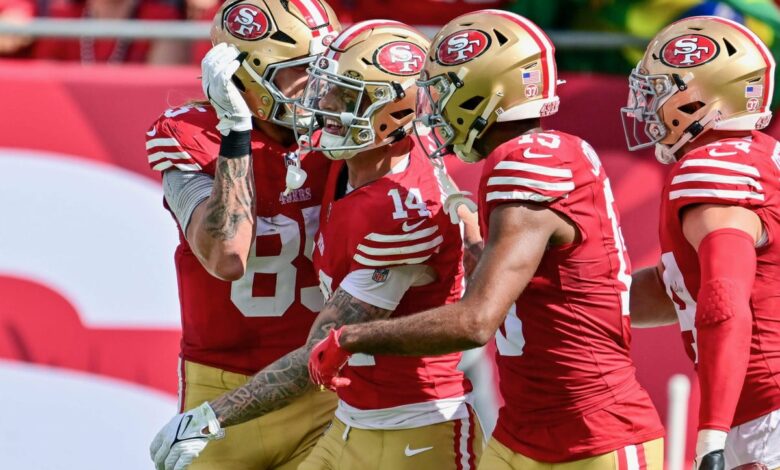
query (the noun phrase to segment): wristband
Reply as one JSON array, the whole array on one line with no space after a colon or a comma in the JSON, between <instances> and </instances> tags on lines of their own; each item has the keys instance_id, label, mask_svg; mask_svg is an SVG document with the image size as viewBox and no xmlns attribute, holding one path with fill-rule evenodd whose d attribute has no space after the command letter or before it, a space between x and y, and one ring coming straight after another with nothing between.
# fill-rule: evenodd
<instances>
[{"instance_id":1,"label":"wristband","mask_svg":"<svg viewBox=\"0 0 780 470\"><path fill-rule=\"evenodd\" d=\"M221 140L219 155L226 158L236 158L245 156L251 154L251 130L243 131L239 131L231 130L228 134L223 136Z\"/></svg>"}]
</instances>

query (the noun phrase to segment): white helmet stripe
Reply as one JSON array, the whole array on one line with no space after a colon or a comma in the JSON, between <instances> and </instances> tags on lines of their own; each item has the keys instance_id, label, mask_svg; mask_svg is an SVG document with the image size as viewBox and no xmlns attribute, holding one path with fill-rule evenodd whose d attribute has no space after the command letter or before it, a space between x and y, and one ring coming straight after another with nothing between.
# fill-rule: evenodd
<instances>
[{"instance_id":1,"label":"white helmet stripe","mask_svg":"<svg viewBox=\"0 0 780 470\"><path fill-rule=\"evenodd\" d=\"M310 28L318 28L328 23L327 12L314 0L291 0L292 3L304 14L307 24Z\"/></svg>"},{"instance_id":2,"label":"white helmet stripe","mask_svg":"<svg viewBox=\"0 0 780 470\"><path fill-rule=\"evenodd\" d=\"M354 24L345 30L335 39L326 53L325 56L334 60L339 52L335 49L342 49L346 47L350 41L366 30L380 26L395 26L408 27L408 26L400 22L392 20L369 20Z\"/></svg>"},{"instance_id":3,"label":"white helmet stripe","mask_svg":"<svg viewBox=\"0 0 780 470\"><path fill-rule=\"evenodd\" d=\"M500 16L508 19L523 27L536 42L542 54L542 60L544 65L547 83L543 97L547 98L555 95L557 77L554 53L555 49L551 41L544 31L531 21L519 15L510 12L499 10L483 10L486 12Z\"/></svg>"}]
</instances>

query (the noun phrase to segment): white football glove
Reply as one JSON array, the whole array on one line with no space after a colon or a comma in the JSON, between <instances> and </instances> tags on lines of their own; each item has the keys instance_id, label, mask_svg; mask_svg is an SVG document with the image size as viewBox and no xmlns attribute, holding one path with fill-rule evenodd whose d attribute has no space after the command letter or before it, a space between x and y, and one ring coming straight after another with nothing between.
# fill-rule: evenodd
<instances>
[{"instance_id":1,"label":"white football glove","mask_svg":"<svg viewBox=\"0 0 780 470\"><path fill-rule=\"evenodd\" d=\"M209 440L224 438L224 431L220 426L216 416L209 404L205 401L201 406L176 416L158 432L150 446L150 454L157 470L185 470L206 446Z\"/></svg>"},{"instance_id":2,"label":"white football glove","mask_svg":"<svg viewBox=\"0 0 780 470\"><path fill-rule=\"evenodd\" d=\"M204 93L211 103L220 119L217 127L222 135L227 135L231 130L240 131L247 131L252 129L251 113L249 107L242 97L238 89L231 79L241 64L237 59L240 53L236 47L225 43L220 43L213 47L206 55L202 61L202 85Z\"/></svg>"}]
</instances>

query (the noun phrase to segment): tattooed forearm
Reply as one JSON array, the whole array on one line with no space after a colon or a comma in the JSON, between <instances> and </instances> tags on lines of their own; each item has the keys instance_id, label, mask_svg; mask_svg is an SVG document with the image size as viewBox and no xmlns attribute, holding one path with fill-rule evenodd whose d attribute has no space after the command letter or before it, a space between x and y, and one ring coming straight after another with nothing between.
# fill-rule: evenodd
<instances>
[{"instance_id":1,"label":"tattooed forearm","mask_svg":"<svg viewBox=\"0 0 780 470\"><path fill-rule=\"evenodd\" d=\"M218 240L229 240L234 238L242 224L253 226L255 218L255 193L254 178L252 170L252 156L241 158L219 158L212 194L207 203L207 209L204 228L211 237Z\"/></svg>"},{"instance_id":2,"label":"tattooed forearm","mask_svg":"<svg viewBox=\"0 0 780 470\"><path fill-rule=\"evenodd\" d=\"M225 394L210 402L222 426L231 426L245 422L284 407L313 387L308 376L308 361L311 350L316 344L327 336L331 329L340 327L346 324L364 322L389 316L393 312L364 303L339 288L327 303L313 325L305 345L287 354L258 373L246 384Z\"/></svg>"},{"instance_id":3,"label":"tattooed forearm","mask_svg":"<svg viewBox=\"0 0 780 470\"><path fill-rule=\"evenodd\" d=\"M439 355L481 346L480 339L475 339L474 330L464 318L469 316L469 312L460 304L455 303L413 315L395 319L348 326L341 330L340 345L348 351L370 354L385 354L414 356Z\"/></svg>"}]
</instances>

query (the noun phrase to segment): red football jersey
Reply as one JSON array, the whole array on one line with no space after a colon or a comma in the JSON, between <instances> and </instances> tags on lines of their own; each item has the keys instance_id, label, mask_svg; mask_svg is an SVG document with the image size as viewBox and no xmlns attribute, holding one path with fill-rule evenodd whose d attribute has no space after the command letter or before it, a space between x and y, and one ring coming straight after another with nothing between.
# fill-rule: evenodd
<instances>
[{"instance_id":1,"label":"red football jersey","mask_svg":"<svg viewBox=\"0 0 780 470\"><path fill-rule=\"evenodd\" d=\"M180 230L180 243L175 254L183 325L182 357L187 360L244 374L253 374L290 351L304 344L310 328L323 301L311 260L314 237L318 226L322 193L330 161L320 154L310 154L302 159L302 167L309 175L303 187L285 196L286 155L294 148L284 148L255 129L252 133L252 147L257 206L257 237L251 251L245 276L234 282L222 281L210 275L195 256ZM169 168L214 174L221 139L216 127L218 119L210 107L186 107L166 111L147 133L146 145L149 162L153 169L163 171Z\"/></svg>"},{"instance_id":2,"label":"red football jersey","mask_svg":"<svg viewBox=\"0 0 780 470\"><path fill-rule=\"evenodd\" d=\"M580 240L570 245L548 247L536 272L496 335L500 389L506 404L500 411L494 437L511 449L537 460L552 462L569 461L601 454L663 436L663 428L648 395L638 382L630 355L630 327L628 296L631 279L629 262L620 231L619 219L608 179L597 155L590 145L578 138L557 130L523 135L496 148L485 161L479 188L480 218L485 239L491 211L500 204L522 202L542 205L568 217L579 228Z\"/></svg>"},{"instance_id":3,"label":"red football jersey","mask_svg":"<svg viewBox=\"0 0 780 470\"><path fill-rule=\"evenodd\" d=\"M780 408L780 300L778 280L780 276L780 249L774 241L780 231L780 144L773 138L760 132L753 132L751 137L736 139L725 139L693 150L676 163L667 178L662 195L660 234L664 270L663 279L668 293L674 302L688 355L692 360L697 361L695 317L700 275L697 253L687 241L682 231L680 212L686 206L703 203L741 206L754 211L760 218L768 237L766 243L756 250L757 269L751 297L753 332L748 369L732 426L739 425Z\"/></svg>"},{"instance_id":4,"label":"red football jersey","mask_svg":"<svg viewBox=\"0 0 780 470\"><path fill-rule=\"evenodd\" d=\"M388 267L423 263L435 270L436 280L424 286L412 286L404 295L392 316L399 317L458 301L462 295L463 273L461 262L463 250L459 226L452 223L442 207L442 194L431 163L418 143L414 141L408 166L403 172L387 175L340 197L346 182L346 165L341 162L332 166L323 201L323 209L314 260L325 293L333 293L350 272L361 269L375 269L376 280L380 283ZM455 353L432 357L415 357L354 355L341 374L351 380L351 386L339 389L339 397L350 406L361 409L379 409L462 396L471 390L471 384L457 368L461 354Z\"/></svg>"}]
</instances>

